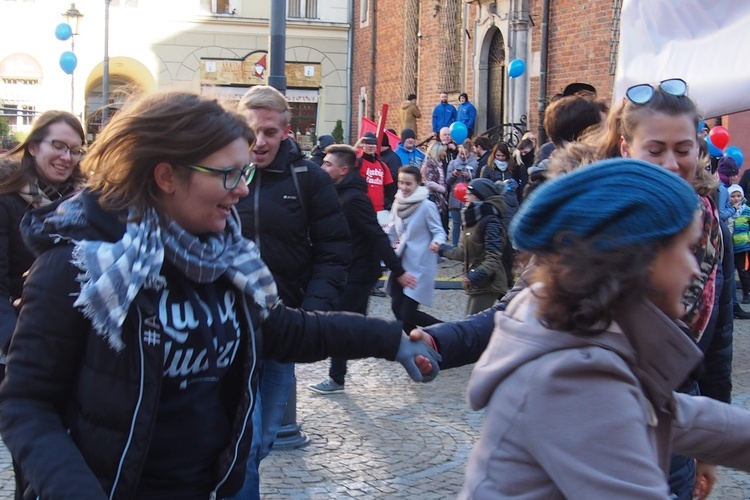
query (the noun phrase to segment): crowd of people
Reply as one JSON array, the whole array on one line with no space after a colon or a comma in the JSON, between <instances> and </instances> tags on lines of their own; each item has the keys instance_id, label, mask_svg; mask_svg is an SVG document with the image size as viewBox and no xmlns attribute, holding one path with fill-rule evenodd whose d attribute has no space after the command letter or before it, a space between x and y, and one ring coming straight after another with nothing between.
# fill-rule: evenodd
<instances>
[{"instance_id":1,"label":"crowd of people","mask_svg":"<svg viewBox=\"0 0 750 500\"><path fill-rule=\"evenodd\" d=\"M309 159L289 134L292 112L283 94L267 85L253 86L232 110L192 93L172 92L135 98L118 113L88 148L79 119L66 112L44 112L24 142L0 157L0 291L4 294L0 310L0 433L13 458L18 498L260 498L259 466L275 441L294 381L294 363L331 359L329 378L308 388L321 395L345 392L348 359L374 356L400 362L414 381L431 382L441 370L476 362L468 385L469 405L486 409L485 425L468 461L462 498L534 497L705 498L711 492L717 464L750 470L750 413L730 406L733 319L750 317L739 305L750 303L750 213L736 163L731 158L711 159L700 136L703 121L682 79L633 86L611 111L589 86L567 88L547 109L543 125L550 141L540 145L531 132L512 145L476 132L476 109L463 92L454 107L442 92L431 116L432 142L419 148L416 130L422 114L412 93L401 106L401 132L362 134L351 147L324 134ZM446 323L419 308L433 304L435 279L441 258L462 262L461 284L469 298L465 320ZM385 267L394 320L366 316L369 297ZM463 123L468 136L457 142L450 126Z\"/></svg>"}]
</instances>

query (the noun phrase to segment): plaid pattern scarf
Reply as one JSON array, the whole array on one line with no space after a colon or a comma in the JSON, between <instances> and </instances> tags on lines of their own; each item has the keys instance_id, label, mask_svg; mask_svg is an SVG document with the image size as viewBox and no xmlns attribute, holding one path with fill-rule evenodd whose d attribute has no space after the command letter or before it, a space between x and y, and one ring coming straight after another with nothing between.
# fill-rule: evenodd
<instances>
[{"instance_id":1,"label":"plaid pattern scarf","mask_svg":"<svg viewBox=\"0 0 750 500\"><path fill-rule=\"evenodd\" d=\"M278 301L276 285L255 244L243 238L236 213L228 219L225 231L202 239L187 232L172 220L163 227L155 210L149 209L140 221L128 223L123 237L115 242L88 240L74 241L73 262L82 272L80 293L74 304L91 322L96 332L106 338L112 348L119 351L123 348L122 328L131 304L141 288L159 289L165 284L160 272L164 261L171 263L190 280L199 283L210 283L225 274L235 286L260 306L263 319ZM75 197L60 204L57 210L42 222L46 233L55 238L62 233L57 230L67 227L71 228L86 223L84 208L79 197Z\"/></svg>"}]
</instances>

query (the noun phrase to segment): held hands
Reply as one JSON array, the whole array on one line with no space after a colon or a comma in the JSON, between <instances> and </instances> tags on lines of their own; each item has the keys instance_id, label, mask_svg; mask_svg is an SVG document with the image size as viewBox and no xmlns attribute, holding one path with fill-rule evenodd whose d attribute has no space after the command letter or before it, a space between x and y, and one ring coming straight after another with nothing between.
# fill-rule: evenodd
<instances>
[{"instance_id":1,"label":"held hands","mask_svg":"<svg viewBox=\"0 0 750 500\"><path fill-rule=\"evenodd\" d=\"M417 382L428 382L433 380L438 374L440 369L438 363L442 358L436 351L429 347L423 342L411 340L408 336L402 334L400 344L397 352L395 358L405 369L411 378Z\"/></svg>"},{"instance_id":2,"label":"held hands","mask_svg":"<svg viewBox=\"0 0 750 500\"><path fill-rule=\"evenodd\" d=\"M440 247L440 243L433 241L430 245L429 250L433 253L438 253Z\"/></svg>"},{"instance_id":3,"label":"held hands","mask_svg":"<svg viewBox=\"0 0 750 500\"><path fill-rule=\"evenodd\" d=\"M416 288L417 284L417 280L415 276L408 272L403 272L405 273L396 278L397 281L402 288L408 288L412 289Z\"/></svg>"},{"instance_id":4,"label":"held hands","mask_svg":"<svg viewBox=\"0 0 750 500\"><path fill-rule=\"evenodd\" d=\"M413 341L420 341L424 343L437 353L437 346L432 336L423 330L419 329L413 329L410 333L410 339ZM430 373L433 369L433 364L426 356L416 356L415 362L421 373L424 374ZM437 361L442 361L441 356Z\"/></svg>"}]
</instances>

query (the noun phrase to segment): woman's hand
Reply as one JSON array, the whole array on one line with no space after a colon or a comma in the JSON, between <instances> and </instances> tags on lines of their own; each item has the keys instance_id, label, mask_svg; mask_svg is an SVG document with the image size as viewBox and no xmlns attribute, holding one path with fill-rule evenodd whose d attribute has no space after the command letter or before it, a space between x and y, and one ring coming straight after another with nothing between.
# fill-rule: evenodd
<instances>
[{"instance_id":1,"label":"woman's hand","mask_svg":"<svg viewBox=\"0 0 750 500\"><path fill-rule=\"evenodd\" d=\"M402 288L408 288L412 289L416 288L417 284L417 279L412 274L408 272L404 272L402 275L397 277L396 279L399 284Z\"/></svg>"},{"instance_id":2,"label":"woman's hand","mask_svg":"<svg viewBox=\"0 0 750 500\"><path fill-rule=\"evenodd\" d=\"M430 245L430 247L429 248L432 253L438 253L440 247L440 243L433 241Z\"/></svg>"}]
</instances>

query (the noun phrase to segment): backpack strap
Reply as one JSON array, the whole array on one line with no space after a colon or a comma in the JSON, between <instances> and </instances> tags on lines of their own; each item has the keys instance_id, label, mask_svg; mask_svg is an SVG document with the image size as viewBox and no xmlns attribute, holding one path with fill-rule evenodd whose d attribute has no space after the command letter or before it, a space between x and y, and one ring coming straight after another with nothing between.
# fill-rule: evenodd
<instances>
[{"instance_id":1,"label":"backpack strap","mask_svg":"<svg viewBox=\"0 0 750 500\"><path fill-rule=\"evenodd\" d=\"M309 220L308 209L306 201L306 197L303 196L299 181L298 174L303 173L309 173L308 165L293 165L291 171L293 182L294 183L307 224L305 224L309 226Z\"/></svg>"}]
</instances>

